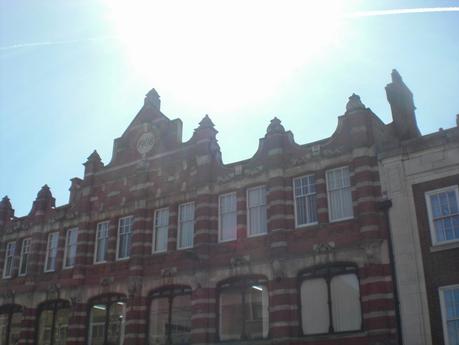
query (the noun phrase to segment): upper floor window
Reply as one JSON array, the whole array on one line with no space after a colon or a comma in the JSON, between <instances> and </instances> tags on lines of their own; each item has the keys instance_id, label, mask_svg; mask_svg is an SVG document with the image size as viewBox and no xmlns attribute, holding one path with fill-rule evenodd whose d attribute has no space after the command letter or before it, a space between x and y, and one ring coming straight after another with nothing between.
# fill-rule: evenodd
<instances>
[{"instance_id":1,"label":"upper floor window","mask_svg":"<svg viewBox=\"0 0 459 345\"><path fill-rule=\"evenodd\" d=\"M4 267L3 272L3 278L11 278L13 270L14 257L15 253L16 246L16 242L8 242L6 246L5 259Z\"/></svg>"},{"instance_id":2,"label":"upper floor window","mask_svg":"<svg viewBox=\"0 0 459 345\"><path fill-rule=\"evenodd\" d=\"M178 236L177 249L184 249L193 247L194 227L194 202L190 202L183 204L179 205L179 217L178 232Z\"/></svg>"},{"instance_id":3,"label":"upper floor window","mask_svg":"<svg viewBox=\"0 0 459 345\"><path fill-rule=\"evenodd\" d=\"M56 267L57 256L58 246L59 233L58 232L48 233L47 249L46 254L45 267L44 271L47 272L55 271Z\"/></svg>"},{"instance_id":4,"label":"upper floor window","mask_svg":"<svg viewBox=\"0 0 459 345\"><path fill-rule=\"evenodd\" d=\"M74 266L75 264L76 259L77 247L78 229L76 228L72 228L74 229L69 229L66 234L66 237L64 253L64 268L69 268Z\"/></svg>"},{"instance_id":5,"label":"upper floor window","mask_svg":"<svg viewBox=\"0 0 459 345\"><path fill-rule=\"evenodd\" d=\"M22 242L22 244L20 258L19 270L18 274L19 276L23 276L27 274L28 266L29 255L30 255L31 238L25 238Z\"/></svg>"},{"instance_id":6,"label":"upper floor window","mask_svg":"<svg viewBox=\"0 0 459 345\"><path fill-rule=\"evenodd\" d=\"M353 210L349 168L346 166L326 171L326 178L328 197L328 201L329 217L330 221L337 221L353 218Z\"/></svg>"},{"instance_id":7,"label":"upper floor window","mask_svg":"<svg viewBox=\"0 0 459 345\"><path fill-rule=\"evenodd\" d=\"M88 345L122 345L124 341L125 327L126 301L125 296L116 294L110 294L94 298L90 303L90 308L88 336Z\"/></svg>"},{"instance_id":8,"label":"upper floor window","mask_svg":"<svg viewBox=\"0 0 459 345\"><path fill-rule=\"evenodd\" d=\"M459 285L455 285L457 286L442 287L439 289L440 293L440 300L442 317L443 327L444 340L445 344L451 345L455 345L459 344Z\"/></svg>"},{"instance_id":9,"label":"upper floor window","mask_svg":"<svg viewBox=\"0 0 459 345\"><path fill-rule=\"evenodd\" d=\"M362 325L359 283L354 266L328 266L307 271L300 276L301 316L303 334L307 335L314 334L321 334L360 330Z\"/></svg>"},{"instance_id":10,"label":"upper floor window","mask_svg":"<svg viewBox=\"0 0 459 345\"><path fill-rule=\"evenodd\" d=\"M432 240L433 245L440 243L450 241L455 241L459 240L459 195L457 186L452 186L450 187L444 188L432 191L426 193L426 197Z\"/></svg>"},{"instance_id":11,"label":"upper floor window","mask_svg":"<svg viewBox=\"0 0 459 345\"><path fill-rule=\"evenodd\" d=\"M298 177L293 180L294 195L295 201L294 207L295 211L295 217L296 227L314 224L318 223L317 222L316 190L315 181L315 175L308 175L306 176Z\"/></svg>"},{"instance_id":12,"label":"upper floor window","mask_svg":"<svg viewBox=\"0 0 459 345\"><path fill-rule=\"evenodd\" d=\"M173 287L157 290L150 294L150 301L148 335L148 345L163 345L178 344L182 345L190 343L191 333L191 316L192 312L191 299L191 288L183 286L175 286Z\"/></svg>"},{"instance_id":13,"label":"upper floor window","mask_svg":"<svg viewBox=\"0 0 459 345\"><path fill-rule=\"evenodd\" d=\"M247 206L248 212L247 216L248 222L248 236L253 236L265 234L267 233L267 211L266 190L266 186L258 186L247 190Z\"/></svg>"},{"instance_id":14,"label":"upper floor window","mask_svg":"<svg viewBox=\"0 0 459 345\"><path fill-rule=\"evenodd\" d=\"M109 222L102 222L97 224L95 243L95 250L94 263L101 263L106 262L107 258L108 247L109 231Z\"/></svg>"},{"instance_id":15,"label":"upper floor window","mask_svg":"<svg viewBox=\"0 0 459 345\"><path fill-rule=\"evenodd\" d=\"M133 224L133 219L132 215L127 217L119 218L118 235L117 258L118 260L122 259L126 259L130 257L131 251L132 232Z\"/></svg>"},{"instance_id":16,"label":"upper floor window","mask_svg":"<svg viewBox=\"0 0 459 345\"><path fill-rule=\"evenodd\" d=\"M269 296L265 280L242 278L219 285L219 336L220 340L237 340L266 338L268 335L269 323L268 319L269 311L268 306Z\"/></svg>"},{"instance_id":17,"label":"upper floor window","mask_svg":"<svg viewBox=\"0 0 459 345\"><path fill-rule=\"evenodd\" d=\"M0 345L14 345L19 343L20 337L20 333L22 329L23 312L23 308L19 305L13 304L8 304L0 306Z\"/></svg>"},{"instance_id":18,"label":"upper floor window","mask_svg":"<svg viewBox=\"0 0 459 345\"><path fill-rule=\"evenodd\" d=\"M237 237L237 202L236 193L234 192L219 196L219 241L221 242L235 240Z\"/></svg>"},{"instance_id":19,"label":"upper floor window","mask_svg":"<svg viewBox=\"0 0 459 345\"><path fill-rule=\"evenodd\" d=\"M155 211L154 218L153 241L153 253L163 252L167 251L168 238L169 216L169 208L162 208L164 209L159 209Z\"/></svg>"},{"instance_id":20,"label":"upper floor window","mask_svg":"<svg viewBox=\"0 0 459 345\"><path fill-rule=\"evenodd\" d=\"M51 344L60 345L66 344L67 339L68 327L70 316L70 305L68 301L62 300L52 300L54 301L49 301L42 304L38 307L38 324L37 322L38 329L36 333L37 335L37 345L47 345Z\"/></svg>"}]
</instances>

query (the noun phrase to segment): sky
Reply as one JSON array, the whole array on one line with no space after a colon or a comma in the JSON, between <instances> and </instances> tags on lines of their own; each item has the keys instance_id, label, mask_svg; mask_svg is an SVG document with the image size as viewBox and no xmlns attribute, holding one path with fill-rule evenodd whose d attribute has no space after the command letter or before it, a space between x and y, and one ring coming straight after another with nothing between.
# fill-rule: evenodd
<instances>
[{"instance_id":1,"label":"sky","mask_svg":"<svg viewBox=\"0 0 459 345\"><path fill-rule=\"evenodd\" d=\"M386 123L392 122L384 88L390 81L391 69L396 68L414 95L418 125L423 134L455 126L459 107L459 1L347 0L311 1L227 0L161 1L73 0L10 1L0 0L0 198L8 194L17 216L27 215L37 194L43 184L49 184L58 206L68 203L70 178L83 176L83 164L95 148L105 164L110 162L114 140L122 134L143 104L144 95L153 87L161 94L161 111L171 119L181 118L183 122L183 140L187 141L204 115L208 113L215 124L224 162L229 163L249 158L254 154L270 120L277 115L287 130L291 130L297 143L303 144L329 137L336 130L338 116L343 115L348 98L354 92L361 96L362 102Z\"/></svg>"}]
</instances>

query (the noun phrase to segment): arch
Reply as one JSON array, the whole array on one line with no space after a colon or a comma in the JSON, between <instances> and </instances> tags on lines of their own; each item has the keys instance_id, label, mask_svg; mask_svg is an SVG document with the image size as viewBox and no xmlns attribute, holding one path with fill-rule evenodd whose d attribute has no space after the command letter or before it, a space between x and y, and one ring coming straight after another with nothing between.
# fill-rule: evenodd
<instances>
[{"instance_id":1,"label":"arch","mask_svg":"<svg viewBox=\"0 0 459 345\"><path fill-rule=\"evenodd\" d=\"M23 314L23 307L20 305L12 303L0 306L0 337L2 337L0 340L1 344L10 345L14 344L19 336L20 326L20 320L15 319L15 314ZM19 329L15 329L19 327ZM3 328L5 329L3 332Z\"/></svg>"},{"instance_id":2,"label":"arch","mask_svg":"<svg viewBox=\"0 0 459 345\"><path fill-rule=\"evenodd\" d=\"M35 344L41 345L42 344L49 344L53 345L57 342L61 342L65 343L67 336L68 324L70 317L70 301L63 299L53 299L44 301L37 306L35 333Z\"/></svg>"}]
</instances>

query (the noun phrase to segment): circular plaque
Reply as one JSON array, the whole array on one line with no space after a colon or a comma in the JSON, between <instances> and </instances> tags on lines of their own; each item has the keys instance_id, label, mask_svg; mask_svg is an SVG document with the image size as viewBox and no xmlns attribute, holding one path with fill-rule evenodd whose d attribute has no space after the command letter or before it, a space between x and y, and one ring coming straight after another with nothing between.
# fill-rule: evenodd
<instances>
[{"instance_id":1,"label":"circular plaque","mask_svg":"<svg viewBox=\"0 0 459 345\"><path fill-rule=\"evenodd\" d=\"M153 147L154 146L155 138L154 134L150 132L146 133L145 133L138 139L137 144L137 149L139 153L143 155L150 151Z\"/></svg>"}]
</instances>

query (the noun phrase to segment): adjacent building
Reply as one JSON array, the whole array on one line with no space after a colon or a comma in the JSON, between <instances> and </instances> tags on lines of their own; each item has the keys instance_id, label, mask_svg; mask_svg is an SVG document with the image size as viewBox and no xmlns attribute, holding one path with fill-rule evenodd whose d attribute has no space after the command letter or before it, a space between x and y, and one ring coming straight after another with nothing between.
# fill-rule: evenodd
<instances>
[{"instance_id":1,"label":"adjacent building","mask_svg":"<svg viewBox=\"0 0 459 345\"><path fill-rule=\"evenodd\" d=\"M349 99L345 114L339 117L337 129L329 138L303 145L299 145L276 117L271 121L252 159L223 165L215 127L209 117L205 116L188 142L182 142L182 121L169 119L160 110L160 98L154 89L147 94L144 105L121 137L115 139L112 160L106 165L95 151L87 159L83 178L72 178L69 204L57 207L50 190L46 185L39 191L29 215L16 218L10 200L5 196L0 204L0 344L102 345L167 344L369 344L398 344L400 335L396 284L393 256L400 250L390 240L397 228L381 188L380 169L385 173L384 153L397 142L403 147L406 136L422 139L404 119L410 116L404 85L398 73L394 71L391 86L395 91L388 97L395 121L387 126L353 94ZM449 177L437 175L434 185L419 185L416 194L445 189L447 196L454 187ZM452 281L442 281L442 298L448 300ZM420 200L415 211L422 213L424 205Z\"/></svg>"}]
</instances>

